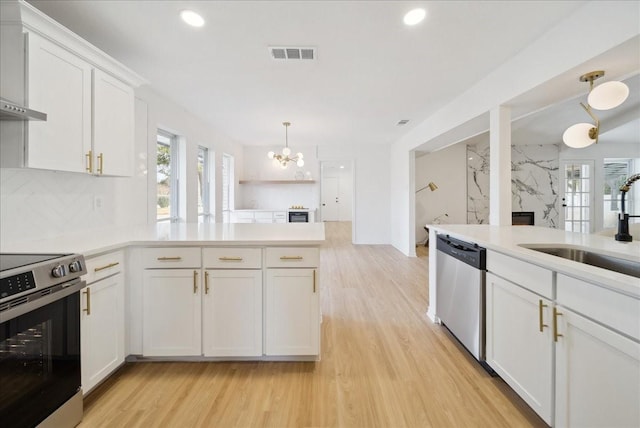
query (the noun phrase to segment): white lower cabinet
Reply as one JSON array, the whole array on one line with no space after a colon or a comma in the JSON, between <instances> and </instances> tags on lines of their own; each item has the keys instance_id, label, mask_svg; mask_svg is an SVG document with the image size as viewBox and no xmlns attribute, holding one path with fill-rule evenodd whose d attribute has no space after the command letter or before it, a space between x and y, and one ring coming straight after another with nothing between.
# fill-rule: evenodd
<instances>
[{"instance_id":1,"label":"white lower cabinet","mask_svg":"<svg viewBox=\"0 0 640 428\"><path fill-rule=\"evenodd\" d=\"M486 335L487 339L486 356L487 362L533 409L548 424L552 425L553 369L553 339L551 331L551 319L552 305L550 301L488 272L486 278Z\"/></svg>"},{"instance_id":2,"label":"white lower cabinet","mask_svg":"<svg viewBox=\"0 0 640 428\"><path fill-rule=\"evenodd\" d=\"M318 274L319 250L312 247L292 248L255 248L233 247L162 247L142 249L139 255L143 266L141 302L142 312L142 355L148 357L195 356L222 358L305 357L316 357L320 351L320 307Z\"/></svg>"},{"instance_id":3,"label":"white lower cabinet","mask_svg":"<svg viewBox=\"0 0 640 428\"><path fill-rule=\"evenodd\" d=\"M556 427L640 427L640 344L626 337L581 316L563 307L558 306L558 333L562 335L558 339L556 346Z\"/></svg>"},{"instance_id":4,"label":"white lower cabinet","mask_svg":"<svg viewBox=\"0 0 640 428\"><path fill-rule=\"evenodd\" d=\"M265 354L273 356L290 355L318 355L320 340L319 295L315 269L292 269L280 268L278 269L267 269L265 315Z\"/></svg>"},{"instance_id":5,"label":"white lower cabinet","mask_svg":"<svg viewBox=\"0 0 640 428\"><path fill-rule=\"evenodd\" d=\"M229 357L262 356L262 270L205 270L205 285L202 305L203 311L202 317L203 329L203 355L213 357Z\"/></svg>"},{"instance_id":6,"label":"white lower cabinet","mask_svg":"<svg viewBox=\"0 0 640 428\"><path fill-rule=\"evenodd\" d=\"M81 292L81 370L82 386L84 394L89 392L125 361L125 355L124 324L125 320L124 303L124 284L122 260L122 252L111 255L103 256L94 260L87 260L88 279L89 285Z\"/></svg>"},{"instance_id":7,"label":"white lower cabinet","mask_svg":"<svg viewBox=\"0 0 640 428\"><path fill-rule=\"evenodd\" d=\"M201 355L201 280L200 269L146 269L143 275L143 356L194 356Z\"/></svg>"},{"instance_id":8,"label":"white lower cabinet","mask_svg":"<svg viewBox=\"0 0 640 428\"><path fill-rule=\"evenodd\" d=\"M524 401L548 424L555 427L640 427L640 327L637 321L640 310L640 300L603 286L557 272L549 287L549 276L540 267L526 267L513 265L509 257L488 252L486 283L486 316L487 362ZM541 297L540 293L553 295L554 299Z\"/></svg>"}]
</instances>

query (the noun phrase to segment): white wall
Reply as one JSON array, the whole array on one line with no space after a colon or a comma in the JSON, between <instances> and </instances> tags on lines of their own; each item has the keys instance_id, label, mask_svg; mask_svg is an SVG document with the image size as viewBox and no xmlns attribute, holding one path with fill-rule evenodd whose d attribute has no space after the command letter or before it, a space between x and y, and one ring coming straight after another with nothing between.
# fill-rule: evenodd
<instances>
[{"instance_id":1,"label":"white wall","mask_svg":"<svg viewBox=\"0 0 640 428\"><path fill-rule=\"evenodd\" d=\"M427 236L423 228L425 224L431 223L439 216L442 223L455 224L466 224L467 198L467 169L466 144L462 142L448 147L416 158L415 165L415 186L417 190L431 182L437 185L438 189L433 192L427 188L415 194L415 229L416 243L425 240ZM449 215L441 217L445 214Z\"/></svg>"},{"instance_id":2,"label":"white wall","mask_svg":"<svg viewBox=\"0 0 640 428\"><path fill-rule=\"evenodd\" d=\"M486 113L498 106L507 104L519 96L611 49L640 34L638 2L619 2L592 1L587 3L575 13L551 29L531 44L450 103L417 125L391 147L391 178L392 211L391 215L392 245L408 255L413 251L414 220L413 195L407 190L414 187L413 160L406 154L419 147L435 150L459 140L444 140L437 138L458 128L465 128L466 135L458 135L459 139L486 131ZM589 31L584 31L585 23L591 22L597 16L599 25L591 26Z\"/></svg>"}]
</instances>

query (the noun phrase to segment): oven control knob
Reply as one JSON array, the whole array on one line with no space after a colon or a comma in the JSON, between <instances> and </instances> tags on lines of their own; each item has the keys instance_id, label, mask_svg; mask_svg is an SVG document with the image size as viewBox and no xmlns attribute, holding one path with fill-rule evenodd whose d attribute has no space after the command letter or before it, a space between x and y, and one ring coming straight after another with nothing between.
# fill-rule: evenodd
<instances>
[{"instance_id":1,"label":"oven control knob","mask_svg":"<svg viewBox=\"0 0 640 428\"><path fill-rule=\"evenodd\" d=\"M82 266L80 261L77 260L72 262L69 265L69 271L73 273L79 272L82 271Z\"/></svg>"},{"instance_id":2,"label":"oven control knob","mask_svg":"<svg viewBox=\"0 0 640 428\"><path fill-rule=\"evenodd\" d=\"M66 274L66 270L64 265L59 265L53 268L51 273L53 277L58 278L64 277Z\"/></svg>"}]
</instances>

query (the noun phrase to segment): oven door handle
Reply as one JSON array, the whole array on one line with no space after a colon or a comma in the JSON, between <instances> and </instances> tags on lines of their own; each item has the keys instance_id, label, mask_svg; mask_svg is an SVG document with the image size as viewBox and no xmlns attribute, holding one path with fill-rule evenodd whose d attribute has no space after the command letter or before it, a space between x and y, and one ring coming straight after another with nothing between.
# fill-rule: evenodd
<instances>
[{"instance_id":1,"label":"oven door handle","mask_svg":"<svg viewBox=\"0 0 640 428\"><path fill-rule=\"evenodd\" d=\"M54 286L48 289L16 300L28 299L28 301L0 312L0 324L8 321L61 299L80 291L82 288L86 287L86 281L78 280ZM43 294L49 290L50 294Z\"/></svg>"}]
</instances>

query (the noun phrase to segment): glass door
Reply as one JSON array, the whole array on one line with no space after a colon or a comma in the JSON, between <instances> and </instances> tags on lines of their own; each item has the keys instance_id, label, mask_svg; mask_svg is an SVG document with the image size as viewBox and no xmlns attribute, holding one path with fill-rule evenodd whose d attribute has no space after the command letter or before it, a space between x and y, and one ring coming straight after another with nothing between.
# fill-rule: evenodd
<instances>
[{"instance_id":1,"label":"glass door","mask_svg":"<svg viewBox=\"0 0 640 428\"><path fill-rule=\"evenodd\" d=\"M80 359L80 325L79 292L67 296L9 320L0 323L0 425L8 423L13 427L33 427L42 421L78 392L81 384Z\"/></svg>"},{"instance_id":2,"label":"glass door","mask_svg":"<svg viewBox=\"0 0 640 428\"><path fill-rule=\"evenodd\" d=\"M593 232L594 226L594 179L593 175L594 167L594 161L590 160L585 161L577 160L566 160L561 162L560 171L562 177L560 191L560 196L562 201L561 220L565 230L582 233L589 233Z\"/></svg>"}]
</instances>

